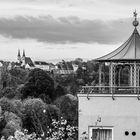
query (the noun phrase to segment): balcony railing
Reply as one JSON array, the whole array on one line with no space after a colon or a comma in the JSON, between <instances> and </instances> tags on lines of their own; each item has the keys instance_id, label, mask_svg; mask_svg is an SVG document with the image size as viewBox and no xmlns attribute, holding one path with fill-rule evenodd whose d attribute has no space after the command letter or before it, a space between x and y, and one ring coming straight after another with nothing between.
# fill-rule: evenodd
<instances>
[{"instance_id":1,"label":"balcony railing","mask_svg":"<svg viewBox=\"0 0 140 140\"><path fill-rule=\"evenodd\" d=\"M106 86L82 86L82 88L80 90L80 94L139 94L140 92L140 87L123 86L112 86L114 87Z\"/></svg>"},{"instance_id":2,"label":"balcony railing","mask_svg":"<svg viewBox=\"0 0 140 140\"><path fill-rule=\"evenodd\" d=\"M116 99L113 97L120 95L118 96L123 95L124 97L124 95L128 96L130 95L134 96L133 95L137 97L138 100L140 100L140 87L123 86L112 86L114 87L106 86L82 86L82 88L81 88L79 93L81 94L85 94L87 95L87 99L90 99L89 97L91 96L89 95L108 95L106 96L110 95L108 96L112 95L111 96L114 101Z\"/></svg>"}]
</instances>

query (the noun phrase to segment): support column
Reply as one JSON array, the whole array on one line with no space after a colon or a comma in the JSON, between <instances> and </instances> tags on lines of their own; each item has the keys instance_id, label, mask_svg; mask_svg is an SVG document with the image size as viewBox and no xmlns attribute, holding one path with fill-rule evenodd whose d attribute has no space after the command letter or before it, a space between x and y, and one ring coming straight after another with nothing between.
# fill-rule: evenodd
<instances>
[{"instance_id":1,"label":"support column","mask_svg":"<svg viewBox=\"0 0 140 140\"><path fill-rule=\"evenodd\" d=\"M132 78L133 76L133 81L132 79L134 89L134 93L137 93L139 85L139 66L135 61L134 65L133 72Z\"/></svg>"},{"instance_id":2,"label":"support column","mask_svg":"<svg viewBox=\"0 0 140 140\"><path fill-rule=\"evenodd\" d=\"M99 86L102 86L102 63L99 63Z\"/></svg>"},{"instance_id":3,"label":"support column","mask_svg":"<svg viewBox=\"0 0 140 140\"><path fill-rule=\"evenodd\" d=\"M118 75L118 86L120 86L121 82L121 73L122 67L120 65Z\"/></svg>"},{"instance_id":4,"label":"support column","mask_svg":"<svg viewBox=\"0 0 140 140\"><path fill-rule=\"evenodd\" d=\"M139 64L137 64L136 75L136 88L137 86L136 90L138 94L139 92Z\"/></svg>"},{"instance_id":5,"label":"support column","mask_svg":"<svg viewBox=\"0 0 140 140\"><path fill-rule=\"evenodd\" d=\"M134 72L133 76L133 80L135 81L133 81L134 85L132 86L136 87L137 85L137 67L136 63L134 63L134 67L133 74Z\"/></svg>"},{"instance_id":6,"label":"support column","mask_svg":"<svg viewBox=\"0 0 140 140\"><path fill-rule=\"evenodd\" d=\"M102 86L101 88L102 84L102 63L100 63L99 66L99 93L103 92L102 91Z\"/></svg>"},{"instance_id":7,"label":"support column","mask_svg":"<svg viewBox=\"0 0 140 140\"><path fill-rule=\"evenodd\" d=\"M130 75L129 80L129 84L132 88L133 84L133 65L130 65L130 73L129 77Z\"/></svg>"},{"instance_id":8,"label":"support column","mask_svg":"<svg viewBox=\"0 0 140 140\"><path fill-rule=\"evenodd\" d=\"M114 93L115 91L114 87L115 85L115 63L114 65L111 61L110 63L109 72L109 77L110 75L109 79L110 93Z\"/></svg>"}]
</instances>

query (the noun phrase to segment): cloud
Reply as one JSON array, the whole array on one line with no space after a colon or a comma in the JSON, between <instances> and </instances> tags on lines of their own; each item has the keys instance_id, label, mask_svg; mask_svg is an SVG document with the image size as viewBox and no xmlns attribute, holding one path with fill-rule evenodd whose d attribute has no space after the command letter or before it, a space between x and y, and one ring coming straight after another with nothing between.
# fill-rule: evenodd
<instances>
[{"instance_id":1,"label":"cloud","mask_svg":"<svg viewBox=\"0 0 140 140\"><path fill-rule=\"evenodd\" d=\"M11 17L22 16L30 16L34 17L51 15L56 18L59 17L77 16L81 19L96 19L96 18L105 20L112 19L125 18L132 14L132 13L134 9L133 8L134 6L137 10L139 5L134 3L133 7L131 3L130 3L128 7L129 0L128 0L127 6L124 6L125 3L124 3L119 0L119 2L118 2L115 0L108 0L104 1L98 0L11 0L0 0L0 17L11 18ZM125 1L127 0L123 0Z\"/></svg>"},{"instance_id":2,"label":"cloud","mask_svg":"<svg viewBox=\"0 0 140 140\"><path fill-rule=\"evenodd\" d=\"M37 42L36 40L30 39L18 39L6 38L0 35L0 60L15 61L17 60L17 53L19 48L22 56L22 54L24 48L27 57L31 57L34 60L40 60L47 61L49 60L53 62L60 61L63 59L68 58L74 59L78 57L92 59L99 57L106 54L111 51L118 47L118 43L117 45L103 45L95 43L90 43L92 44L87 43L83 43L65 44L54 44Z\"/></svg>"},{"instance_id":3,"label":"cloud","mask_svg":"<svg viewBox=\"0 0 140 140\"><path fill-rule=\"evenodd\" d=\"M131 24L132 21L129 19L125 19L123 20L121 19L109 21L95 20L87 20L81 19L77 17L66 17L54 18L51 16L48 16L44 17L40 17L36 18L32 17L17 17L12 19L0 18L0 34L4 36L9 37L20 39L35 39L40 42L59 43L91 43L108 44L112 44L120 42L127 38L131 34L131 30L133 27Z\"/></svg>"},{"instance_id":4,"label":"cloud","mask_svg":"<svg viewBox=\"0 0 140 140\"><path fill-rule=\"evenodd\" d=\"M132 5L130 6L140 4L140 1L138 0L106 0L106 2L117 4L122 5L122 4L126 6L127 5ZM102 0L98 0L100 1Z\"/></svg>"}]
</instances>

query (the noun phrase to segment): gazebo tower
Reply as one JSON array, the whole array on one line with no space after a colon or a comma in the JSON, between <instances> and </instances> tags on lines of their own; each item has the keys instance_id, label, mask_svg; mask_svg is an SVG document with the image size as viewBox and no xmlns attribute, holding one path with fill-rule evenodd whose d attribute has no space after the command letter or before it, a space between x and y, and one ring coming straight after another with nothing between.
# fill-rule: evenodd
<instances>
[{"instance_id":1,"label":"gazebo tower","mask_svg":"<svg viewBox=\"0 0 140 140\"><path fill-rule=\"evenodd\" d=\"M88 91L91 93L98 89L99 92L104 93L109 93L113 94L121 92L125 90L127 90L127 93L132 93L136 94L139 93L139 87L140 85L139 80L140 62L140 36L138 32L137 27L139 24L138 20L137 19L137 14L135 10L134 15L134 20L133 22L134 30L132 34L126 42L124 43L118 48L112 52L102 57L95 59L96 60L94 61L99 63L99 85L94 87L84 87L83 88L81 92ZM103 65L108 65L109 67L109 81L108 86L101 86L104 85L103 81L104 77L102 76L103 70ZM128 70L128 78L129 80L127 85L122 85L120 84L121 72L123 68L127 68ZM117 83L116 84L116 79L119 82Z\"/></svg>"},{"instance_id":2,"label":"gazebo tower","mask_svg":"<svg viewBox=\"0 0 140 140\"><path fill-rule=\"evenodd\" d=\"M99 84L95 86L83 86L78 95L78 110L79 122L78 120L79 126L79 140L86 137L89 140L140 140L140 73L140 36L136 27L140 24L138 23L136 10L134 13L134 20L133 22L134 30L132 34L127 41L118 48L112 52L102 57L93 60L99 64ZM109 76L105 74L104 67L108 69ZM106 82L103 80L107 78Z\"/></svg>"}]
</instances>

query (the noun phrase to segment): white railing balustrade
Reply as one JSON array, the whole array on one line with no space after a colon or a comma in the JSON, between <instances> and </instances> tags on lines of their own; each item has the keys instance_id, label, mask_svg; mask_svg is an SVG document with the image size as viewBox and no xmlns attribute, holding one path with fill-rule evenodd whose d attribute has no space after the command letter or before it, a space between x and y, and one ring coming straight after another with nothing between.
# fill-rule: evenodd
<instances>
[{"instance_id":1,"label":"white railing balustrade","mask_svg":"<svg viewBox=\"0 0 140 140\"><path fill-rule=\"evenodd\" d=\"M114 87L106 86L82 86L79 93L82 94L139 94L140 91L140 87L123 86L112 86Z\"/></svg>"}]
</instances>

